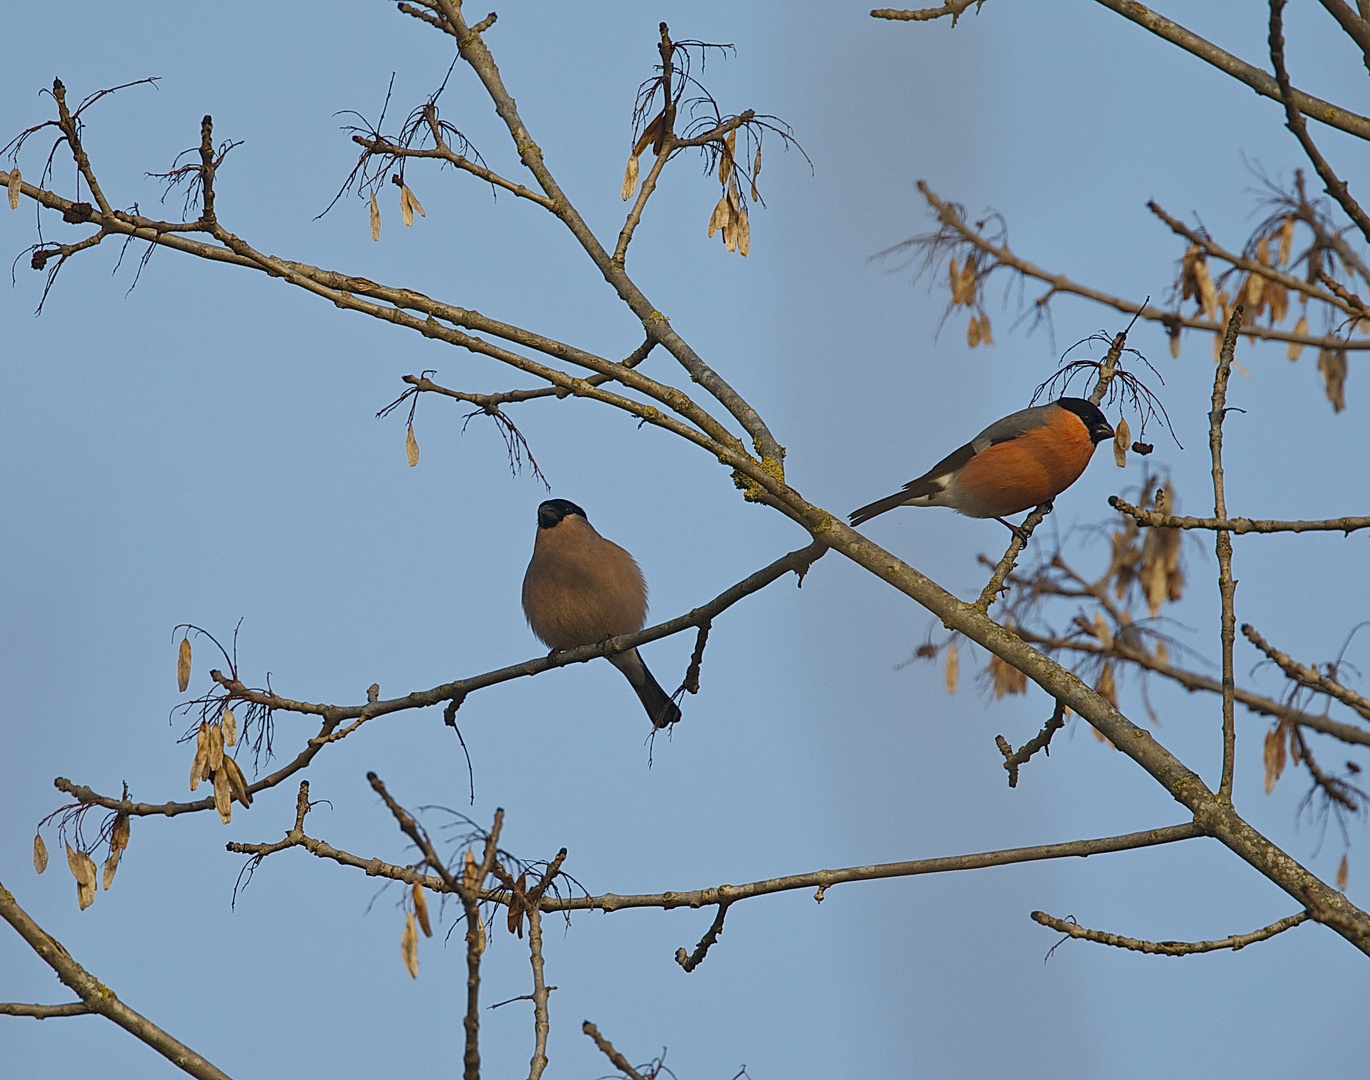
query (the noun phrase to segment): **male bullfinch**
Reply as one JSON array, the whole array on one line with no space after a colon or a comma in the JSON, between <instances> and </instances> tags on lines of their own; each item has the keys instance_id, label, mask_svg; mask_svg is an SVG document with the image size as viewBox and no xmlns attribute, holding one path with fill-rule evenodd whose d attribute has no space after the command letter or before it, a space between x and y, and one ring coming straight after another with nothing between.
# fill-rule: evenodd
<instances>
[{"instance_id":1,"label":"male bullfinch","mask_svg":"<svg viewBox=\"0 0 1370 1080\"><path fill-rule=\"evenodd\" d=\"M555 651L601 642L607 638L632 633L644 627L647 609L647 587L638 565L626 550L601 536L588 522L584 509L568 500L554 499L540 503L533 555L522 583L522 602L527 621L537 637ZM607 658L629 679L655 728L663 728L681 719L681 710L661 688L634 648Z\"/></svg>"},{"instance_id":2,"label":"male bullfinch","mask_svg":"<svg viewBox=\"0 0 1370 1080\"><path fill-rule=\"evenodd\" d=\"M947 506L966 516L997 519L1014 529L1003 517L1049 502L1077 480L1088 464L1097 443L1114 437L1114 430L1097 406L1081 398L1063 397L1054 402L1018 411L993 423L971 441L904 486L903 490L855 510L849 517L855 526L898 506Z\"/></svg>"}]
</instances>

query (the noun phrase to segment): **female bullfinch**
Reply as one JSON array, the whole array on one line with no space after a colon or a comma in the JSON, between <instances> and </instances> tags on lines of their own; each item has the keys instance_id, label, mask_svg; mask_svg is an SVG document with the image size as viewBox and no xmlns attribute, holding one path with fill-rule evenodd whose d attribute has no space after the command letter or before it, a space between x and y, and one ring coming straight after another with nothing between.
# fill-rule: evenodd
<instances>
[{"instance_id":1,"label":"female bullfinch","mask_svg":"<svg viewBox=\"0 0 1370 1080\"><path fill-rule=\"evenodd\" d=\"M589 523L583 508L565 499L552 499L539 504L534 550L522 584L522 604L528 623L537 637L554 651L600 642L608 638L635 632L644 626L647 609L647 588L638 565L626 550L601 536ZM681 719L680 709L661 688L634 648L607 658L628 678L655 728L663 728Z\"/></svg>"},{"instance_id":2,"label":"female bullfinch","mask_svg":"<svg viewBox=\"0 0 1370 1080\"><path fill-rule=\"evenodd\" d=\"M1007 516L1048 502L1075 482L1087 467L1097 443L1114 437L1114 430L1097 406L1082 398L1063 397L1049 404L1021 410L999 420L898 492L855 510L849 517L855 526L898 506L947 506L966 516L1002 520Z\"/></svg>"}]
</instances>

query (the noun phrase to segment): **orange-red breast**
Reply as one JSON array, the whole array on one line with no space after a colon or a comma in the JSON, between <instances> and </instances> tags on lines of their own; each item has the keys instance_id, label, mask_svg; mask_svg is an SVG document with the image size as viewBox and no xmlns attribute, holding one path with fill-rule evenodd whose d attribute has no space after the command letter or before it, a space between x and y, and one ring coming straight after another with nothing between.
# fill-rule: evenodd
<instances>
[{"instance_id":1,"label":"orange-red breast","mask_svg":"<svg viewBox=\"0 0 1370 1080\"><path fill-rule=\"evenodd\" d=\"M1050 501L1076 481L1088 465L1097 443L1114 437L1114 430L1097 406L1082 398L1063 397L1049 404L1025 409L1000 419L898 492L859 508L849 516L855 526L898 506L947 506L966 516L999 519Z\"/></svg>"},{"instance_id":2,"label":"orange-red breast","mask_svg":"<svg viewBox=\"0 0 1370 1080\"><path fill-rule=\"evenodd\" d=\"M554 499L540 503L533 555L522 583L522 604L529 624L535 635L553 650L564 650L635 632L643 627L647 610L647 589L640 569L628 551L601 536L588 521L584 509L566 499ZM680 709L661 688L635 648L607 657L630 681L655 728L663 728L681 719Z\"/></svg>"}]
</instances>

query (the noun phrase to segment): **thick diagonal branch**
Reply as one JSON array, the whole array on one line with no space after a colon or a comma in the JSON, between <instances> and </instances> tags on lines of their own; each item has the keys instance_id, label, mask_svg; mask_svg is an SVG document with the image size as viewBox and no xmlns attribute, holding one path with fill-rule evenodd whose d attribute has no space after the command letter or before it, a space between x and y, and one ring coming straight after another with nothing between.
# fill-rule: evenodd
<instances>
[{"instance_id":1,"label":"thick diagonal branch","mask_svg":"<svg viewBox=\"0 0 1370 1080\"><path fill-rule=\"evenodd\" d=\"M89 1011L102 1015L166 1058L187 1074L202 1080L229 1080L228 1076L202 1056L126 1005L108 988L76 962L62 945L43 930L18 904L12 895L0 883L0 917L10 924L31 949L55 972L60 980L78 995Z\"/></svg>"}]
</instances>

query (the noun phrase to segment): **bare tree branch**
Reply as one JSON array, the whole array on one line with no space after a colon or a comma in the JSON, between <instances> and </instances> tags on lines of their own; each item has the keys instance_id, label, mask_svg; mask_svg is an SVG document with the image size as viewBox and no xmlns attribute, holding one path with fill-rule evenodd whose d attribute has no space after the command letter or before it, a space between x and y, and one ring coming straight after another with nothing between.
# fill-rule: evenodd
<instances>
[{"instance_id":1,"label":"bare tree branch","mask_svg":"<svg viewBox=\"0 0 1370 1080\"><path fill-rule=\"evenodd\" d=\"M94 1010L84 1002L78 1002L55 1005L43 1005L5 1002L0 1004L0 1015L22 1016L42 1019L93 1014Z\"/></svg>"},{"instance_id":2,"label":"bare tree branch","mask_svg":"<svg viewBox=\"0 0 1370 1080\"><path fill-rule=\"evenodd\" d=\"M1303 686L1336 699L1347 705L1363 717L1370 721L1370 699L1346 687L1334 678L1293 660L1289 655L1276 649L1250 624L1243 624L1241 630L1251 643L1276 664L1291 679Z\"/></svg>"},{"instance_id":3,"label":"bare tree branch","mask_svg":"<svg viewBox=\"0 0 1370 1080\"><path fill-rule=\"evenodd\" d=\"M630 1065L620 1052L616 1050L612 1043L600 1033L595 1025L588 1020L583 1023L583 1031L609 1059L614 1066L630 1080L647 1080L639 1072Z\"/></svg>"},{"instance_id":4,"label":"bare tree branch","mask_svg":"<svg viewBox=\"0 0 1370 1080\"><path fill-rule=\"evenodd\" d=\"M1143 526L1166 528L1220 530L1230 531L1234 534L1287 532L1338 531L1348 535L1352 532L1370 527L1370 517L1348 517L1312 521L1235 518L1227 520L1169 515L1156 510L1141 509L1116 496L1110 496L1109 505L1120 512L1131 517Z\"/></svg>"},{"instance_id":5,"label":"bare tree branch","mask_svg":"<svg viewBox=\"0 0 1370 1080\"><path fill-rule=\"evenodd\" d=\"M1178 956L1228 949L1236 951L1250 944L1268 939L1308 920L1312 916L1306 911L1302 911L1257 930L1220 939L1194 942L1169 941L1153 942L1086 928L1068 919L1061 919L1040 911L1033 911L1030 917L1038 923L1066 934L1070 937L1150 954Z\"/></svg>"},{"instance_id":6,"label":"bare tree branch","mask_svg":"<svg viewBox=\"0 0 1370 1080\"><path fill-rule=\"evenodd\" d=\"M202 1056L126 1005L108 988L76 962L62 945L42 929L18 904L13 896L0 883L0 917L10 924L31 949L55 972L60 980L77 994L89 1011L102 1015L166 1058L179 1069L198 1080L229 1080L228 1076ZM75 1013L55 1013L51 1015L75 1015ZM72 1006L56 1006L51 1008L64 1009Z\"/></svg>"},{"instance_id":7,"label":"bare tree branch","mask_svg":"<svg viewBox=\"0 0 1370 1080\"><path fill-rule=\"evenodd\" d=\"M1223 755L1219 795L1230 800L1235 767L1234 674L1233 649L1235 634L1234 598L1236 585L1231 572L1232 548L1230 533L1221 529L1216 532L1216 553L1219 566L1219 586L1221 605L1221 630L1223 703L1222 716ZM1227 519L1222 459L1223 425L1226 413L1226 392L1235 353L1236 342L1244 308L1238 303L1230 316L1215 375L1209 433L1216 520Z\"/></svg>"}]
</instances>

